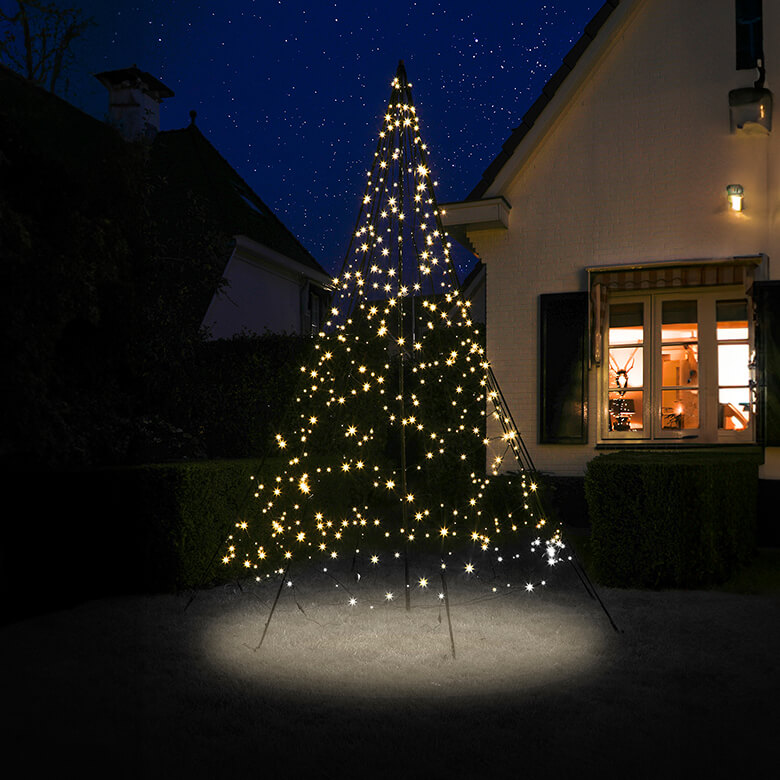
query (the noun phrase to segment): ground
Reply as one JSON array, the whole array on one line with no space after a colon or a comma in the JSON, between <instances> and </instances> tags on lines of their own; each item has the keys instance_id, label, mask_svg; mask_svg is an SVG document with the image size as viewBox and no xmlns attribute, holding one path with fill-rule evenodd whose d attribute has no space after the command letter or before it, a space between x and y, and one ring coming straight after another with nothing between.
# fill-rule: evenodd
<instances>
[{"instance_id":1,"label":"ground","mask_svg":"<svg viewBox=\"0 0 780 780\"><path fill-rule=\"evenodd\" d=\"M279 580L207 589L191 594L122 597L91 601L0 627L5 711L14 715L4 732L6 757L20 752L29 767L53 760L59 768L98 766L102 777L241 777L274 773L297 777L536 777L751 777L770 759L776 724L780 597L712 592L598 590L617 631L570 566L562 566L530 593L500 572L447 573L452 637L435 564L426 590L415 584L422 570L413 572L411 611L404 608L402 567L365 568L359 582L347 564L324 571L316 565L292 571L268 622Z\"/></svg>"}]
</instances>

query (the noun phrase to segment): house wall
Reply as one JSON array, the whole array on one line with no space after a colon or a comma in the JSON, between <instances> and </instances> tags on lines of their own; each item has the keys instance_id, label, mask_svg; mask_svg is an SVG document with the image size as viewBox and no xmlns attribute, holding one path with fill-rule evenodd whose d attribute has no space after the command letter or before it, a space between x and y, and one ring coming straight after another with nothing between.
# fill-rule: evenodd
<instances>
[{"instance_id":1,"label":"house wall","mask_svg":"<svg viewBox=\"0 0 780 780\"><path fill-rule=\"evenodd\" d=\"M203 322L204 326L209 327L213 338L228 338L245 330L260 334L266 332L296 334L301 332L302 284L298 276L282 273L279 269L262 265L238 252L234 252L229 261L224 274L228 285L214 296Z\"/></svg>"},{"instance_id":2,"label":"house wall","mask_svg":"<svg viewBox=\"0 0 780 780\"><path fill-rule=\"evenodd\" d=\"M608 47L563 109L553 100L546 111L562 110L515 174L506 176L526 150L522 143L485 197L504 196L512 206L509 230L471 230L468 235L487 268L487 326L489 358L519 429L538 469L562 475L581 475L596 451L596 370L590 370L588 445L537 445L537 405L538 295L587 289L587 266L767 254L764 271L768 278L780 278L780 196L780 118L780 3L764 1L764 47L769 65L765 86L775 92L775 130L769 135L730 134L728 90L752 85L757 73L735 70L734 0L647 0L618 7L628 21L619 27ZM737 182L745 187L745 212L728 211L725 186ZM780 456L768 450L763 476L780 479Z\"/></svg>"}]
</instances>

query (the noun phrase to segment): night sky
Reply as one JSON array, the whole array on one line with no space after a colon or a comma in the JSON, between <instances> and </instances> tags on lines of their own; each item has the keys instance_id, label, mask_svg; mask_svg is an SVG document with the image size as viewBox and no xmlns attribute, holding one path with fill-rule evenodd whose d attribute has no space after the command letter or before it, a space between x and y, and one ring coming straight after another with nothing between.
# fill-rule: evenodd
<instances>
[{"instance_id":1,"label":"night sky","mask_svg":"<svg viewBox=\"0 0 780 780\"><path fill-rule=\"evenodd\" d=\"M77 59L69 72L68 100L94 116L104 118L108 104L107 93L91 74L134 64L162 80L176 95L161 104L162 130L186 126L193 108L201 131L330 274L339 271L358 209L398 60L405 63L437 187L438 201L460 200L468 194L602 2L585 0L501 0L487 4L462 0L435 2L396 0L380 4L350 0L224 0L218 3L189 0L84 0L77 4L97 22L76 48ZM460 264L474 259L459 255Z\"/></svg>"}]
</instances>

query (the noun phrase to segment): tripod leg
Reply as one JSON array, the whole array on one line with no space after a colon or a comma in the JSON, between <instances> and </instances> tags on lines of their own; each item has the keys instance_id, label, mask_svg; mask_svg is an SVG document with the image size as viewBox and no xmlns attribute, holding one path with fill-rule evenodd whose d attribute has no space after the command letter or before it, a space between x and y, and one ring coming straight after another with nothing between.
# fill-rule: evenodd
<instances>
[{"instance_id":1,"label":"tripod leg","mask_svg":"<svg viewBox=\"0 0 780 780\"><path fill-rule=\"evenodd\" d=\"M450 611L450 606L446 578L443 568L441 571L441 578L443 590L448 625L451 651L453 660L456 660L456 655L452 625Z\"/></svg>"},{"instance_id":2,"label":"tripod leg","mask_svg":"<svg viewBox=\"0 0 780 780\"><path fill-rule=\"evenodd\" d=\"M289 568L290 564L288 563L284 571L268 617L265 624L262 636L258 645L254 650L259 650L262 645L272 618L274 614Z\"/></svg>"}]
</instances>

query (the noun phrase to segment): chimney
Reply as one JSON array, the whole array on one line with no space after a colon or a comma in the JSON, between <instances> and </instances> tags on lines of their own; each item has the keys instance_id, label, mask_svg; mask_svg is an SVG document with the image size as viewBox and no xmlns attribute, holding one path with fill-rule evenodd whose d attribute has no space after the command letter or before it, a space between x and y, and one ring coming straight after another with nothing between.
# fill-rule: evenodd
<instances>
[{"instance_id":1,"label":"chimney","mask_svg":"<svg viewBox=\"0 0 780 780\"><path fill-rule=\"evenodd\" d=\"M129 141L152 141L160 129L160 104L163 99L174 95L173 91L150 74L133 67L94 74L109 92L109 123L116 127L124 138Z\"/></svg>"}]
</instances>

